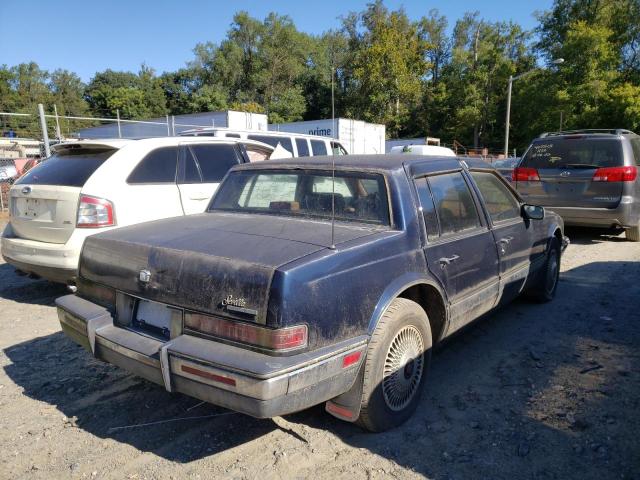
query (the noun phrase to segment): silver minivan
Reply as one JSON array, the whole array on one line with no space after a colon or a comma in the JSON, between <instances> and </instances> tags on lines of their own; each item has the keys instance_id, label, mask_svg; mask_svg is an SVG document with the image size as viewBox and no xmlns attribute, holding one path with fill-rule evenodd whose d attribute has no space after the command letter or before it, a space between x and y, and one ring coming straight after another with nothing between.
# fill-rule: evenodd
<instances>
[{"instance_id":1,"label":"silver minivan","mask_svg":"<svg viewBox=\"0 0 640 480\"><path fill-rule=\"evenodd\" d=\"M545 206L562 216L566 225L609 228L617 230L624 229L628 240L640 242L640 179L638 173L640 162L640 136L628 130L618 129L614 130L583 130L544 134L534 140L513 172L512 179L513 185L527 203Z\"/></svg>"}]
</instances>

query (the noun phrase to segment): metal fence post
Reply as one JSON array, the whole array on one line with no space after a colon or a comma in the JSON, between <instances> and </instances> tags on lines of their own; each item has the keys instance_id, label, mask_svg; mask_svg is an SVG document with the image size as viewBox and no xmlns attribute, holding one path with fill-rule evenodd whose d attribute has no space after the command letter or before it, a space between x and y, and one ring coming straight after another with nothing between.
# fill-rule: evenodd
<instances>
[{"instance_id":1,"label":"metal fence post","mask_svg":"<svg viewBox=\"0 0 640 480\"><path fill-rule=\"evenodd\" d=\"M45 152L45 157L49 157L51 155L46 121L44 111L43 104L38 104L38 109L40 120L40 124L42 132Z\"/></svg>"},{"instance_id":2,"label":"metal fence post","mask_svg":"<svg viewBox=\"0 0 640 480\"><path fill-rule=\"evenodd\" d=\"M166 117L167 135L168 137L171 136L170 127L169 116L167 113Z\"/></svg>"},{"instance_id":3,"label":"metal fence post","mask_svg":"<svg viewBox=\"0 0 640 480\"><path fill-rule=\"evenodd\" d=\"M173 115L171 116L172 126L172 135L175 136L175 116Z\"/></svg>"},{"instance_id":4,"label":"metal fence post","mask_svg":"<svg viewBox=\"0 0 640 480\"><path fill-rule=\"evenodd\" d=\"M54 104L54 111L56 123L56 136L58 140L61 140L62 138L61 130L60 129L59 118L56 104Z\"/></svg>"},{"instance_id":5,"label":"metal fence post","mask_svg":"<svg viewBox=\"0 0 640 480\"><path fill-rule=\"evenodd\" d=\"M116 109L117 116L117 120L118 134L119 138L122 138L121 131L121 125L120 118L119 109Z\"/></svg>"}]
</instances>

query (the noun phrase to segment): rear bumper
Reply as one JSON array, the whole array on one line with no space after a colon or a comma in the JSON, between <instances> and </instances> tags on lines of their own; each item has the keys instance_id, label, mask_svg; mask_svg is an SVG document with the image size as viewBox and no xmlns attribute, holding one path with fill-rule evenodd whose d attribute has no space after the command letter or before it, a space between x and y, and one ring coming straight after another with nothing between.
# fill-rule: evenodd
<instances>
[{"instance_id":1,"label":"rear bumper","mask_svg":"<svg viewBox=\"0 0 640 480\"><path fill-rule=\"evenodd\" d=\"M633 197L623 197L620 203L617 207L612 209L604 208L561 207L549 206L545 206L545 209L549 209L562 217L566 225L571 226L600 227L606 228L617 227L622 228L636 226L640 220L640 207L637 203L633 201Z\"/></svg>"},{"instance_id":2,"label":"rear bumper","mask_svg":"<svg viewBox=\"0 0 640 480\"><path fill-rule=\"evenodd\" d=\"M335 397L350 389L354 382L367 345L367 337L363 336L311 352L285 357L274 357L241 348L187 335L181 335L167 342L163 342L140 333L115 326L111 314L106 309L74 295L67 295L56 300L58 315L63 331L71 338L91 352L97 358L121 367L137 375L164 386L167 391L183 393L204 401L260 418L267 418L299 411ZM363 352L358 362L346 368L342 367L343 357L357 351Z\"/></svg>"},{"instance_id":3,"label":"rear bumper","mask_svg":"<svg viewBox=\"0 0 640 480\"><path fill-rule=\"evenodd\" d=\"M86 235L74 235L64 244L50 243L19 238L14 236L9 223L2 234L1 243L2 255L6 262L26 273L34 274L51 281L68 284L75 281L81 247Z\"/></svg>"}]
</instances>

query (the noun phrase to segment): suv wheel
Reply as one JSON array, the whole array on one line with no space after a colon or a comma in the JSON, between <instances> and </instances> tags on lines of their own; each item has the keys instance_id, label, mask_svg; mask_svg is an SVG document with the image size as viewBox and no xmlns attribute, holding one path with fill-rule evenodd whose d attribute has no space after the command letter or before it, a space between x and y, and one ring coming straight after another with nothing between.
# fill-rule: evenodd
<instances>
[{"instance_id":1,"label":"suv wheel","mask_svg":"<svg viewBox=\"0 0 640 480\"><path fill-rule=\"evenodd\" d=\"M626 229L625 235L626 235L627 240L635 242L639 242L640 240L640 221L636 226Z\"/></svg>"},{"instance_id":2,"label":"suv wheel","mask_svg":"<svg viewBox=\"0 0 640 480\"><path fill-rule=\"evenodd\" d=\"M381 319L373 334L368 348L365 366L361 409L358 424L368 430L376 432L387 430L401 424L411 416L417 407L425 382L425 378L430 364L432 340L428 317L420 305L408 299L397 298L391 304Z\"/></svg>"}]
</instances>

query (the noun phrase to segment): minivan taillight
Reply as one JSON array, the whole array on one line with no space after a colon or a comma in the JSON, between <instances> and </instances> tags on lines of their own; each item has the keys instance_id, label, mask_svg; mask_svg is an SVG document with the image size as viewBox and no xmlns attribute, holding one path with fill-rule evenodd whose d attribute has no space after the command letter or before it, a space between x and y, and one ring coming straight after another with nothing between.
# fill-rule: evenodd
<instances>
[{"instance_id":1,"label":"minivan taillight","mask_svg":"<svg viewBox=\"0 0 640 480\"><path fill-rule=\"evenodd\" d=\"M624 166L622 167L616 167L598 168L595 173L592 180L595 182L633 182L637 177L637 166Z\"/></svg>"},{"instance_id":2,"label":"minivan taillight","mask_svg":"<svg viewBox=\"0 0 640 480\"><path fill-rule=\"evenodd\" d=\"M540 181L540 178L537 169L533 168L525 167L515 167L512 173L512 181Z\"/></svg>"},{"instance_id":3,"label":"minivan taillight","mask_svg":"<svg viewBox=\"0 0 640 480\"><path fill-rule=\"evenodd\" d=\"M95 228L115 225L114 207L112 202L108 200L96 197L85 195L81 195L77 215L77 227L84 228Z\"/></svg>"},{"instance_id":4,"label":"minivan taillight","mask_svg":"<svg viewBox=\"0 0 640 480\"><path fill-rule=\"evenodd\" d=\"M184 325L185 329L230 340L248 344L274 351L286 351L307 346L308 329L306 325L299 325L277 329L267 328L243 322L238 322L217 317L189 312L184 315Z\"/></svg>"}]
</instances>

